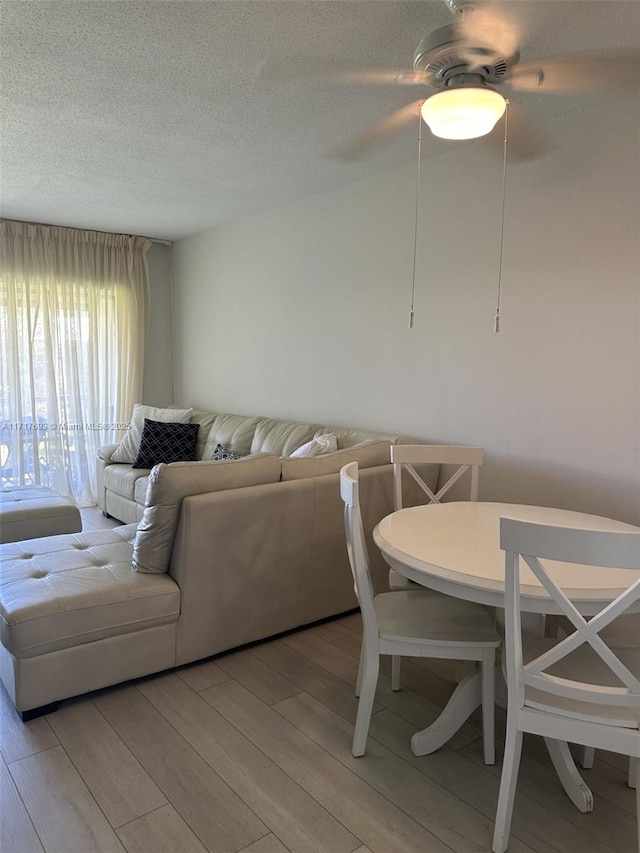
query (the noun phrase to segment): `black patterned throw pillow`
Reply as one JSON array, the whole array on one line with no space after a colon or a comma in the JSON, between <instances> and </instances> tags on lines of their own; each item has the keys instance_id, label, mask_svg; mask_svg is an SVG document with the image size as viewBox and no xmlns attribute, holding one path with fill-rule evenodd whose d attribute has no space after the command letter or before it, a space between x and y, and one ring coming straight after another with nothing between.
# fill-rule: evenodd
<instances>
[{"instance_id":1,"label":"black patterned throw pillow","mask_svg":"<svg viewBox=\"0 0 640 853\"><path fill-rule=\"evenodd\" d=\"M140 445L137 456L133 464L132 468L151 468L158 463L168 463L194 460L199 427L198 423L167 423L155 421L145 418Z\"/></svg>"},{"instance_id":2,"label":"black patterned throw pillow","mask_svg":"<svg viewBox=\"0 0 640 853\"><path fill-rule=\"evenodd\" d=\"M220 444L218 443L215 448L210 457L210 461L236 460L242 458L244 454L225 448Z\"/></svg>"}]
</instances>

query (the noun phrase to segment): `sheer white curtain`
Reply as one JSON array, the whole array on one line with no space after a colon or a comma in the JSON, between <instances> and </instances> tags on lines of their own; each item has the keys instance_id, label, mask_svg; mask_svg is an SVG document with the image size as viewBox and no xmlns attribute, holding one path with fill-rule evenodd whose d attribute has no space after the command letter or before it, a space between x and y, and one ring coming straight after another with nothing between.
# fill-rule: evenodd
<instances>
[{"instance_id":1,"label":"sheer white curtain","mask_svg":"<svg viewBox=\"0 0 640 853\"><path fill-rule=\"evenodd\" d=\"M3 485L41 483L73 497L81 506L95 503L95 456L100 445L117 440L141 394L148 297L148 275L146 254L151 242L145 238L7 221L0 222L0 473Z\"/></svg>"}]
</instances>

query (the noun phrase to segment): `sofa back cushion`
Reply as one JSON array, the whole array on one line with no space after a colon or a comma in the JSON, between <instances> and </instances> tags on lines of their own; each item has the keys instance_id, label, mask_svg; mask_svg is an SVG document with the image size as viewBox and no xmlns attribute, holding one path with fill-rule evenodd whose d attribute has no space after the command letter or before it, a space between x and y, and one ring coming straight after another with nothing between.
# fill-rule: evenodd
<instances>
[{"instance_id":1,"label":"sofa back cushion","mask_svg":"<svg viewBox=\"0 0 640 853\"><path fill-rule=\"evenodd\" d=\"M234 414L218 414L213 422L207 440L202 459L208 462L218 443L225 448L245 454L250 454L256 428L261 418Z\"/></svg>"},{"instance_id":2,"label":"sofa back cushion","mask_svg":"<svg viewBox=\"0 0 640 853\"><path fill-rule=\"evenodd\" d=\"M281 459L282 473L282 480L292 480L338 473L343 465L356 460L361 468L373 467L390 463L390 443L387 439L379 441L368 441L356 446L347 448L321 456L309 458Z\"/></svg>"},{"instance_id":3,"label":"sofa back cushion","mask_svg":"<svg viewBox=\"0 0 640 853\"><path fill-rule=\"evenodd\" d=\"M406 437L396 434L389 434L364 430L338 427L323 427L313 435L316 437L324 433L331 433L336 434L339 450L356 446L361 445L366 442L385 440L392 444L403 443L407 443ZM389 462L389 457L384 461ZM411 443L416 443L413 439Z\"/></svg>"},{"instance_id":4,"label":"sofa back cushion","mask_svg":"<svg viewBox=\"0 0 640 853\"><path fill-rule=\"evenodd\" d=\"M294 451L313 438L315 434L321 426L317 424L307 424L293 421L270 419L261 419L256 428L251 447L251 453L262 452L274 453L280 456L288 456Z\"/></svg>"},{"instance_id":5,"label":"sofa back cushion","mask_svg":"<svg viewBox=\"0 0 640 853\"><path fill-rule=\"evenodd\" d=\"M161 464L153 468L149 477L145 508L134 543L133 567L138 572L158 573L167 572L182 500L187 496L280 481L281 467L279 457L269 454L260 454L237 460L214 462L183 462L167 465Z\"/></svg>"},{"instance_id":6,"label":"sofa back cushion","mask_svg":"<svg viewBox=\"0 0 640 853\"><path fill-rule=\"evenodd\" d=\"M191 415L190 423L198 423L199 427L195 456L195 460L201 460L205 458L205 449L212 426L217 416L215 413L208 412L194 408Z\"/></svg>"}]
</instances>

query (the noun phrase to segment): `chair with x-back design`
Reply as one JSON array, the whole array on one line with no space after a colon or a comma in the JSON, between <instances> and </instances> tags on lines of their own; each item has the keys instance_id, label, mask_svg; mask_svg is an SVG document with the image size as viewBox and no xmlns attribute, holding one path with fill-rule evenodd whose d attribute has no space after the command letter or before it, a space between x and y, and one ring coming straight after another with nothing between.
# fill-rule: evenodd
<instances>
[{"instance_id":1,"label":"chair with x-back design","mask_svg":"<svg viewBox=\"0 0 640 853\"><path fill-rule=\"evenodd\" d=\"M426 589L374 594L360 508L358 462L351 462L340 470L340 493L345 505L345 532L348 554L363 621L363 638L356 687L359 700L352 750L354 756L364 755L379 671L379 655L389 655L396 659L405 656L460 660L468 662L470 666L479 667L482 675L482 698L484 758L486 764L494 764L494 661L500 638L486 609L481 605L446 596L435 600Z\"/></svg>"},{"instance_id":2,"label":"chair with x-back design","mask_svg":"<svg viewBox=\"0 0 640 853\"><path fill-rule=\"evenodd\" d=\"M407 473L427 496L427 503L434 504L440 503L442 499L454 485L468 474L469 490L469 500L478 501L479 470L483 463L484 448L477 447L436 445L392 445L390 451L393 468L394 498L394 510L400 510L403 506L403 471ZM456 466L445 482L432 490L416 467L423 465ZM398 572L391 569L389 575L389 587L393 590L416 589L420 586L405 578Z\"/></svg>"},{"instance_id":3,"label":"chair with x-back design","mask_svg":"<svg viewBox=\"0 0 640 853\"><path fill-rule=\"evenodd\" d=\"M500 545L506 553L505 574L505 643L508 696L505 749L493 844L493 853L502 853L507 849L523 736L527 732L624 754L636 759L640 758L640 666L633 649L612 648L608 642L606 627L623 614L640 607L640 531L616 532L555 527L502 518L500 526ZM522 634L520 606L521 560L547 591L554 603L575 629L561 641ZM627 589L587 622L554 577L561 571L566 589L571 588L574 572L576 588L594 566L617 570L630 570ZM638 836L640 844L640 788L637 788ZM612 576L611 584L621 589L628 581L616 582ZM541 560L553 561L545 566Z\"/></svg>"}]
</instances>

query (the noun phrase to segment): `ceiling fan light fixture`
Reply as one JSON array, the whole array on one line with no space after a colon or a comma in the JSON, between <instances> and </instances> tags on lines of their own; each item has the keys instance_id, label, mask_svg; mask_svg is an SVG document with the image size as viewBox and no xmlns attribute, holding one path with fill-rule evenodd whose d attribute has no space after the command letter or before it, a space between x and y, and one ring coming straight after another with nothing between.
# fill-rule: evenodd
<instances>
[{"instance_id":1,"label":"ceiling fan light fixture","mask_svg":"<svg viewBox=\"0 0 640 853\"><path fill-rule=\"evenodd\" d=\"M421 107L422 117L434 135L442 138L459 140L476 138L488 134L504 114L506 107L506 100L502 95L489 87L469 86L459 86L438 92L427 99Z\"/></svg>"}]
</instances>

